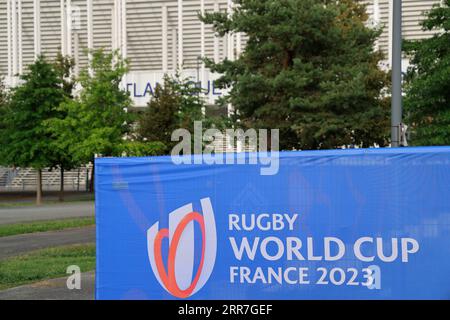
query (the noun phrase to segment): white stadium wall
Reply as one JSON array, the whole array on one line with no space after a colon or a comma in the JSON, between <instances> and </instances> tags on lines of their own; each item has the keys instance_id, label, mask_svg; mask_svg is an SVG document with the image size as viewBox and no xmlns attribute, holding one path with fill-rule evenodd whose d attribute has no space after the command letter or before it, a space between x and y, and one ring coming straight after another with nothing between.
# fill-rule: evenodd
<instances>
[{"instance_id":1,"label":"white stadium wall","mask_svg":"<svg viewBox=\"0 0 450 320\"><path fill-rule=\"evenodd\" d=\"M218 60L227 57L231 59L240 52L245 45L245 35L238 35L216 38L210 26L202 26L196 15L203 7L205 11L225 11L233 3L229 0L0 0L0 76L4 76L10 86L18 82L13 75L23 72L26 65L32 62L37 54L42 53L52 59L59 50L75 57L79 69L85 67L89 61L84 49L91 48L119 49L130 61L130 73L124 78L124 85L130 92L137 106L144 106L155 84L160 82L164 73L174 71L182 62L185 75L192 76L194 81L201 81L204 88L209 89L208 100L211 103L224 92L213 87L213 81L218 75L211 75L202 65L197 57L204 56ZM423 18L423 12L428 10L440 0L403 0L403 27L404 37L408 39L419 39L431 35L422 31L419 23ZM390 14L392 10L392 0L364 0L371 18L370 23L384 25L384 31L378 42L378 47L385 52L388 62L390 54Z\"/></svg>"}]
</instances>

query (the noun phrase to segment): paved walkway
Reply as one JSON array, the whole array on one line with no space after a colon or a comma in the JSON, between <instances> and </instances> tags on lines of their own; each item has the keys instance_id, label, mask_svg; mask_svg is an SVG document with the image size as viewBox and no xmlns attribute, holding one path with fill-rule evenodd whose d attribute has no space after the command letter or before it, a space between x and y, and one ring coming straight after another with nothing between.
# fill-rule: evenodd
<instances>
[{"instance_id":1,"label":"paved walkway","mask_svg":"<svg viewBox=\"0 0 450 320\"><path fill-rule=\"evenodd\" d=\"M62 204L25 207L9 208L0 208L0 224L8 224L15 223L36 221L61 219L83 217L89 217L94 216L94 203L89 201L87 202L82 202Z\"/></svg>"},{"instance_id":2,"label":"paved walkway","mask_svg":"<svg viewBox=\"0 0 450 320\"><path fill-rule=\"evenodd\" d=\"M66 285L67 277L48 280L29 285L26 285L5 290L0 292L0 300L94 300L94 286L95 288L94 279L94 272L90 272L81 274L81 290L69 290Z\"/></svg>"},{"instance_id":3,"label":"paved walkway","mask_svg":"<svg viewBox=\"0 0 450 320\"><path fill-rule=\"evenodd\" d=\"M69 229L58 231L43 232L19 235L4 237L0 238L0 260L10 257L22 254L27 252L50 247L86 243L91 243L95 242L95 226L81 228Z\"/></svg>"}]
</instances>

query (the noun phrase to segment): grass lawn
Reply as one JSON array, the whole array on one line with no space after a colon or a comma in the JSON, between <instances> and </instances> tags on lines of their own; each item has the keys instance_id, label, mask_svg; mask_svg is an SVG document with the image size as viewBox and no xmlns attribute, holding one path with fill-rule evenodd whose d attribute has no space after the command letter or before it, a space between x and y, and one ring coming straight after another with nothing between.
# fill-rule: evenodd
<instances>
[{"instance_id":1,"label":"grass lawn","mask_svg":"<svg viewBox=\"0 0 450 320\"><path fill-rule=\"evenodd\" d=\"M95 217L89 217L87 218L79 218L58 220L44 221L29 222L25 223L12 224L0 225L0 237L39 232L61 230L71 228L90 226L95 224Z\"/></svg>"},{"instance_id":2,"label":"grass lawn","mask_svg":"<svg viewBox=\"0 0 450 320\"><path fill-rule=\"evenodd\" d=\"M0 290L21 285L59 277L68 276L66 272L68 266L73 265L79 266L82 272L91 271L95 269L95 244L88 244L86 245L75 245L45 249L0 261Z\"/></svg>"}]
</instances>

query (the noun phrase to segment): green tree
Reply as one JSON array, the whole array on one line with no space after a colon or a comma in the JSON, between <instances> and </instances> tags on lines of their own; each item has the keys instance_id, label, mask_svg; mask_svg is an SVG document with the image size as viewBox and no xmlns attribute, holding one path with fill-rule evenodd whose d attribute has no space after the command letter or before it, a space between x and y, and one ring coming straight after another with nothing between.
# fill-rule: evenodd
<instances>
[{"instance_id":1,"label":"green tree","mask_svg":"<svg viewBox=\"0 0 450 320\"><path fill-rule=\"evenodd\" d=\"M186 129L192 132L194 125L194 121L205 120L202 110L207 107L201 95L201 89L191 80L187 78L182 78L178 73L174 76L165 75L163 84L158 84L155 89L154 95L148 103L148 107L140 116L138 120L138 127L137 132L142 139L149 141L158 141L162 143L166 146L165 152L168 153L176 143L171 141L171 136L173 131L180 128Z\"/></svg>"},{"instance_id":2,"label":"green tree","mask_svg":"<svg viewBox=\"0 0 450 320\"><path fill-rule=\"evenodd\" d=\"M29 65L28 70L21 78L22 84L13 89L8 107L2 116L2 125L0 129L0 157L5 164L21 167L31 167L37 170L37 204L41 204L42 198L42 169L52 166L55 162L55 153L52 147L52 138L45 126L45 121L54 117L58 106L64 99L64 95L61 89L61 83L53 65L40 56L33 64Z\"/></svg>"},{"instance_id":3,"label":"green tree","mask_svg":"<svg viewBox=\"0 0 450 320\"><path fill-rule=\"evenodd\" d=\"M65 56L60 52L58 52L54 62L55 70L62 84L62 88L66 95L68 97L72 98L75 87L77 82L74 68L75 68L76 63L74 58L69 56Z\"/></svg>"},{"instance_id":4,"label":"green tree","mask_svg":"<svg viewBox=\"0 0 450 320\"><path fill-rule=\"evenodd\" d=\"M446 0L443 4L435 6L428 14L427 18L421 23L424 31L436 31L435 35L431 38L415 41L406 41L404 46L406 53L412 57L411 62L412 66L408 69L405 88L406 93L405 102L405 111L411 127L411 144L416 145L450 145L450 0Z\"/></svg>"},{"instance_id":5,"label":"green tree","mask_svg":"<svg viewBox=\"0 0 450 320\"><path fill-rule=\"evenodd\" d=\"M139 141L133 140L135 141L126 141L118 145L118 153L124 156L140 157L153 156L158 156L166 154L167 147L162 142L156 141L147 142Z\"/></svg>"},{"instance_id":6,"label":"green tree","mask_svg":"<svg viewBox=\"0 0 450 320\"><path fill-rule=\"evenodd\" d=\"M75 60L69 56L65 56L58 52L54 64L55 71L61 84L61 88L64 94L66 99L73 99L73 94L76 84L76 79L74 71L75 64ZM60 171L60 184L59 201L64 201L64 175L65 171L74 169L82 164L71 154L66 144L61 144L59 139L52 139L52 145L55 155L55 162L52 166L52 170L58 168ZM63 108L59 108L55 114L55 117L59 119L63 119L68 115Z\"/></svg>"},{"instance_id":7,"label":"green tree","mask_svg":"<svg viewBox=\"0 0 450 320\"><path fill-rule=\"evenodd\" d=\"M165 75L163 85L158 84L154 91L154 95L148 103L145 111L141 113L138 119L138 124L137 131L139 136L143 139L149 141L158 141L162 143L166 146L165 151L166 153L170 149L172 144L171 139L172 132L178 128L177 113L180 103L180 96L176 94L172 81Z\"/></svg>"},{"instance_id":8,"label":"green tree","mask_svg":"<svg viewBox=\"0 0 450 320\"><path fill-rule=\"evenodd\" d=\"M382 31L366 27L367 15L364 7L359 1L349 0L334 1L326 0L233 0L238 6L229 16L226 12L207 13L199 18L207 24L212 24L219 37L231 33L244 33L249 37L244 51L235 61L226 60L217 63L205 58L207 66L213 71L223 74L218 83L223 88L230 88L229 94L223 102L232 104L236 111L236 118L240 119L240 124L247 127L280 129L280 149L317 149L332 148L348 145L370 146L375 143L386 145L389 128L386 105L380 92L388 85L388 75L377 66L384 55L373 50L375 41Z\"/></svg>"},{"instance_id":9,"label":"green tree","mask_svg":"<svg viewBox=\"0 0 450 320\"><path fill-rule=\"evenodd\" d=\"M120 87L121 80L128 70L127 63L117 52L105 53L102 49L91 52L92 58L89 67L82 70L78 80L82 88L77 97L73 99L67 99L60 105L59 110L67 115L63 118L54 118L47 122L48 128L62 150L68 150L76 163L93 163L95 155L108 156L114 156L121 155L122 145L131 128L131 115L128 111L132 104L129 94ZM92 172L90 189L93 190L93 182L94 172Z\"/></svg>"}]
</instances>

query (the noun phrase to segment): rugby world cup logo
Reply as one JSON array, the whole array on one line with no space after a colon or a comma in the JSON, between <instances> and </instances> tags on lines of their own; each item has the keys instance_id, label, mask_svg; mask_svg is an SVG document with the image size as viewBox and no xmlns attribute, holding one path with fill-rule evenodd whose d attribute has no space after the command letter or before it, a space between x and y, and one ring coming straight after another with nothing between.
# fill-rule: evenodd
<instances>
[{"instance_id":1,"label":"rugby world cup logo","mask_svg":"<svg viewBox=\"0 0 450 320\"><path fill-rule=\"evenodd\" d=\"M170 213L169 218L169 227L161 229L157 221L147 232L147 242L148 254L152 270L161 286L176 298L188 298L197 292L205 285L211 274L214 266L217 248L217 239L214 215L210 199L205 198L200 201L202 209L202 214L194 211L192 203L186 205L177 209ZM162 243L164 239L168 239L169 243L167 262L164 264L162 250ZM195 262L195 250L199 250L200 261ZM193 233L200 229L201 237ZM194 270L195 264L198 267Z\"/></svg>"}]
</instances>

